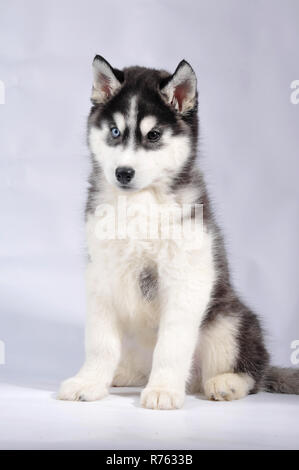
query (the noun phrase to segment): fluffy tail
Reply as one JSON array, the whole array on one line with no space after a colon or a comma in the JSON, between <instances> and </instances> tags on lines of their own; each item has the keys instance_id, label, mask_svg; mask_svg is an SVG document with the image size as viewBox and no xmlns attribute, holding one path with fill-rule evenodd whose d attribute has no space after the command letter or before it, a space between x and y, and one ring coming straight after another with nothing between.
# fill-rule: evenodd
<instances>
[{"instance_id":1,"label":"fluffy tail","mask_svg":"<svg viewBox=\"0 0 299 470\"><path fill-rule=\"evenodd\" d=\"M274 367L270 367L267 372L264 381L263 385L263 389L268 392L275 393L299 394L299 369L289 368Z\"/></svg>"}]
</instances>

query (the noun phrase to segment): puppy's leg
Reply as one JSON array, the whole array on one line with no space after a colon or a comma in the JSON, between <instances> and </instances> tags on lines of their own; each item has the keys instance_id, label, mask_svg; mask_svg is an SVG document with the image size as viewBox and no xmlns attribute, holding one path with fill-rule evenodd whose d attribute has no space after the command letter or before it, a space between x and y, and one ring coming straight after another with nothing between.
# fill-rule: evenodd
<instances>
[{"instance_id":1,"label":"puppy's leg","mask_svg":"<svg viewBox=\"0 0 299 470\"><path fill-rule=\"evenodd\" d=\"M198 358L202 375L202 386L204 392L208 399L219 401L241 399L256 388L262 374L262 370L267 361L267 357L260 338L260 329L256 318L248 312L244 323L244 315L226 315L218 314L214 318L201 328L199 343L199 353ZM243 334L243 342L239 341Z\"/></svg>"},{"instance_id":2,"label":"puppy's leg","mask_svg":"<svg viewBox=\"0 0 299 470\"><path fill-rule=\"evenodd\" d=\"M86 359L83 366L76 376L66 380L62 384L57 398L64 400L70 400L91 401L100 399L108 394L108 388L111 384L113 376L119 360L121 347L121 337L115 312L110 308L108 303L103 301L100 295L90 293L88 301L88 310L85 345L86 345Z\"/></svg>"},{"instance_id":3,"label":"puppy's leg","mask_svg":"<svg viewBox=\"0 0 299 470\"><path fill-rule=\"evenodd\" d=\"M139 359L133 351L127 351L124 356L121 360L118 366L113 379L112 385L116 387L135 386L143 386L147 383L148 375L145 369L146 369Z\"/></svg>"},{"instance_id":4,"label":"puppy's leg","mask_svg":"<svg viewBox=\"0 0 299 470\"><path fill-rule=\"evenodd\" d=\"M186 383L191 366L192 358L199 332L199 326L209 301L213 279L213 274L209 262L207 266L205 257L203 255L204 265L194 260L195 266L191 266L192 262L188 264L187 260L182 258L175 263L168 263L169 271L159 285L159 291L162 297L162 308L157 343L154 351L152 368L149 381L141 396L141 402L144 407L155 409L173 409L182 407L184 400Z\"/></svg>"}]
</instances>

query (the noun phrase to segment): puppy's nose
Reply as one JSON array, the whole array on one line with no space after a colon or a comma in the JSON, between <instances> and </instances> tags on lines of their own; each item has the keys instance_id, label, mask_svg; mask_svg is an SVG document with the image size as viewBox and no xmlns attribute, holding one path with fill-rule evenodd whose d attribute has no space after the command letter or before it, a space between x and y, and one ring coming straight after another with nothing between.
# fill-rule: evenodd
<instances>
[{"instance_id":1,"label":"puppy's nose","mask_svg":"<svg viewBox=\"0 0 299 470\"><path fill-rule=\"evenodd\" d=\"M135 172L136 171L132 168L128 167L117 167L115 171L116 178L120 184L126 185L130 183L134 176Z\"/></svg>"}]
</instances>

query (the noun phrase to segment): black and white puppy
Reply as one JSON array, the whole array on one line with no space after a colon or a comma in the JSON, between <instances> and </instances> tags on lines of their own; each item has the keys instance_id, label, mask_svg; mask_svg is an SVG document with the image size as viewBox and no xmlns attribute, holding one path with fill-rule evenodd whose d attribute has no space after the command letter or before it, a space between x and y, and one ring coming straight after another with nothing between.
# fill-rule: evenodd
<instances>
[{"instance_id":1,"label":"black and white puppy","mask_svg":"<svg viewBox=\"0 0 299 470\"><path fill-rule=\"evenodd\" d=\"M89 258L87 269L87 292L86 361L76 376L63 382L58 397L65 400L97 400L107 395L110 386L145 386L141 396L141 403L145 408L162 409L180 408L183 404L186 391L203 393L211 400L231 400L241 398L260 389L288 393L299 393L299 370L271 368L260 325L256 315L241 302L232 288L222 238L211 211L197 155L198 129L196 76L191 66L184 59L173 73L141 67L130 67L122 71L112 68L104 58L96 56L93 63L94 78L91 109L88 122L88 140L93 165L86 211L86 223ZM136 216L135 228L143 225L137 215L136 206L143 208L146 222L152 207L181 207L188 204L192 209L187 216L173 216L171 226L179 225L185 217L193 222L201 237L187 240L173 237L136 237L132 231L125 236L103 237L98 234L103 207L117 218L121 210L130 215L130 224ZM203 219L195 217L197 206L203 207ZM162 218L158 218L157 233L161 235Z\"/></svg>"}]
</instances>

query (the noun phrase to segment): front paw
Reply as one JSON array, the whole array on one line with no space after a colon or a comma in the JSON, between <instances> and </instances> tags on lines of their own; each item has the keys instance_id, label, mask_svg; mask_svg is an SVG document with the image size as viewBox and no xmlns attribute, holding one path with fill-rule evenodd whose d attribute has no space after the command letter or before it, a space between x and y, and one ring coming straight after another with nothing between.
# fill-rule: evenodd
<instances>
[{"instance_id":1,"label":"front paw","mask_svg":"<svg viewBox=\"0 0 299 470\"><path fill-rule=\"evenodd\" d=\"M141 395L141 404L144 408L164 410L178 409L183 406L185 393L178 390L172 389L156 388L152 388L147 387L143 391Z\"/></svg>"},{"instance_id":2,"label":"front paw","mask_svg":"<svg viewBox=\"0 0 299 470\"><path fill-rule=\"evenodd\" d=\"M97 381L91 380L77 376L64 380L61 385L60 389L58 393L57 398L61 400L80 401L93 401L98 400L104 397L108 394L107 388L102 385Z\"/></svg>"}]
</instances>

